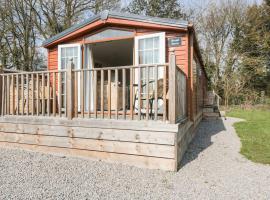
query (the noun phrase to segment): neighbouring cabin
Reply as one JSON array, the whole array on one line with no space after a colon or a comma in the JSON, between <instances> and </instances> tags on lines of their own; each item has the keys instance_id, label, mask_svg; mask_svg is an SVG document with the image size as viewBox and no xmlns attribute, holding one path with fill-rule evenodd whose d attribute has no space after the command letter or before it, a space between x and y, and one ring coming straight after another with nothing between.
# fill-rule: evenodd
<instances>
[{"instance_id":1,"label":"neighbouring cabin","mask_svg":"<svg viewBox=\"0 0 270 200\"><path fill-rule=\"evenodd\" d=\"M43 44L48 51L48 71L9 73L1 74L1 91L0 144L5 145L10 145L38 151L82 156L143 167L170 170L177 170L182 157L189 143L194 135L194 131L201 119L207 84L207 79L194 31L192 24L185 21L150 17L105 11L46 40Z\"/></svg>"}]
</instances>

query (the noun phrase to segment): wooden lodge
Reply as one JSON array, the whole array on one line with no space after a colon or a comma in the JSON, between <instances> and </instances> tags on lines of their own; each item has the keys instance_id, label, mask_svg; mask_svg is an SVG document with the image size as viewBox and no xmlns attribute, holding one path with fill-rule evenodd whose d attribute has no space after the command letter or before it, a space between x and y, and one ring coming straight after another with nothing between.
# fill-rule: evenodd
<instances>
[{"instance_id":1,"label":"wooden lodge","mask_svg":"<svg viewBox=\"0 0 270 200\"><path fill-rule=\"evenodd\" d=\"M2 73L0 83L1 92L0 105L0 145L15 147L37 151L72 155L154 169L159 169L175 171L179 168L180 161L189 143L193 139L195 129L202 118L203 100L206 93L207 79L194 31L193 25L186 21L151 17L105 11L77 24L45 41L42 46L48 50L48 71L8 73Z\"/></svg>"}]
</instances>

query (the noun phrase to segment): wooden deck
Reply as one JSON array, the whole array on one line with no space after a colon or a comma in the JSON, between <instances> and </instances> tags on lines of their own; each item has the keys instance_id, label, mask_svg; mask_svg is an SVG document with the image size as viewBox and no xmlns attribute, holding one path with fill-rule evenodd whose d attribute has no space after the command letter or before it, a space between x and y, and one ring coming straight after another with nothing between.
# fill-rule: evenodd
<instances>
[{"instance_id":1,"label":"wooden deck","mask_svg":"<svg viewBox=\"0 0 270 200\"><path fill-rule=\"evenodd\" d=\"M193 123L187 120L180 124L165 124L161 122L149 121L110 120L90 119L75 119L71 120L48 117L43 117L7 116L0 118L0 145L4 146L20 148L47 153L85 157L96 160L101 160L114 163L120 163L144 168L174 171L178 170L181 159L189 143L194 136L194 131L201 119L201 113Z\"/></svg>"},{"instance_id":2,"label":"wooden deck","mask_svg":"<svg viewBox=\"0 0 270 200\"><path fill-rule=\"evenodd\" d=\"M175 54L170 54L170 64L131 66L124 66L101 69L90 69L72 70L72 63L67 70L39 72L29 72L0 74L2 95L0 99L1 106L0 129L0 144L11 147L20 147L26 149L44 152L56 153L87 157L98 160L104 160L110 162L116 162L146 168L176 171L187 146L192 139L194 130L201 118L201 113L196 117L194 121L190 121L187 115L188 104L187 99L187 78L175 64ZM155 73L154 80L149 80L149 76L146 80L141 80L140 76L134 76L136 70L149 72L151 67ZM117 82L115 90L110 87L113 79ZM158 71L160 67L163 71L162 77L158 78ZM92 97L87 99L86 95ZM91 87L87 86L91 83ZM106 86L108 90L105 92Z\"/></svg>"},{"instance_id":3,"label":"wooden deck","mask_svg":"<svg viewBox=\"0 0 270 200\"><path fill-rule=\"evenodd\" d=\"M58 153L62 153L81 156L86 156L91 158L105 160L111 162L117 162L142 167L169 170L175 170L175 140L178 129L178 125L174 124L165 124L157 122L149 123L144 123L133 121L110 120L80 119L69 120L65 119L42 117L21 117L7 116L0 119L0 139L1 143L13 145L33 150Z\"/></svg>"}]
</instances>

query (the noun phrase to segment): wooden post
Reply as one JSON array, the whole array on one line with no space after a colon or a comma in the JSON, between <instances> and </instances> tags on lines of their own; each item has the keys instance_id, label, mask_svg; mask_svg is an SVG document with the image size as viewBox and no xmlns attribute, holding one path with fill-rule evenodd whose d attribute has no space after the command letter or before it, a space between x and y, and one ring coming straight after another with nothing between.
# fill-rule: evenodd
<instances>
[{"instance_id":1,"label":"wooden post","mask_svg":"<svg viewBox=\"0 0 270 200\"><path fill-rule=\"evenodd\" d=\"M0 113L2 113L2 103L3 105L2 98L3 94L2 87L2 76L0 76L0 95L1 93L0 102ZM4 66L0 65L0 74L3 74L3 67Z\"/></svg>"},{"instance_id":2,"label":"wooden post","mask_svg":"<svg viewBox=\"0 0 270 200\"><path fill-rule=\"evenodd\" d=\"M67 117L70 121L73 118L74 114L73 110L74 106L73 97L74 90L73 86L74 80L73 80L74 78L72 70L74 68L74 64L71 62L69 62L67 67L67 71L66 86L67 94L66 98L67 102Z\"/></svg>"},{"instance_id":3,"label":"wooden post","mask_svg":"<svg viewBox=\"0 0 270 200\"><path fill-rule=\"evenodd\" d=\"M176 103L176 78L175 73L176 75L176 60L174 50L172 51L170 51L169 60L169 92L168 90L169 96L169 122L173 124L176 123Z\"/></svg>"}]
</instances>

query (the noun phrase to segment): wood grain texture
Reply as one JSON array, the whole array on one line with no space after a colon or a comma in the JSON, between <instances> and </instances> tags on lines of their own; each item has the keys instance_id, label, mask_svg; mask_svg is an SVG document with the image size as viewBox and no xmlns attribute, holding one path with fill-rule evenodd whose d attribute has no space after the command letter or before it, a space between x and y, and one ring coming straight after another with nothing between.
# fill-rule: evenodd
<instances>
[{"instance_id":1,"label":"wood grain texture","mask_svg":"<svg viewBox=\"0 0 270 200\"><path fill-rule=\"evenodd\" d=\"M174 146L151 144L140 143L124 142L115 141L99 140L81 138L61 137L52 136L38 135L23 134L11 133L0 132L0 141L5 142L12 142L17 143L38 145L45 146L57 147L77 149L98 151L114 153L118 153L136 155L140 155L156 157L169 158L174 158Z\"/></svg>"},{"instance_id":2,"label":"wood grain texture","mask_svg":"<svg viewBox=\"0 0 270 200\"><path fill-rule=\"evenodd\" d=\"M174 171L175 169L175 161L174 159L170 159L151 157L141 156L122 154L103 152L93 151L74 149L54 147L42 146L35 145L23 144L4 142L0 142L0 146L5 146L11 148L21 148L33 151L36 151L44 153L51 153L51 154L76 156L93 159L94 160L101 160L112 163L119 163L127 165L134 166L142 168L154 169L158 169L170 171Z\"/></svg>"},{"instance_id":3,"label":"wood grain texture","mask_svg":"<svg viewBox=\"0 0 270 200\"><path fill-rule=\"evenodd\" d=\"M20 123L21 124L5 123L0 123L0 132L15 133L25 134L42 135L65 137L84 138L104 140L119 141L127 142L157 144L170 145L174 145L174 133L163 131L164 132L150 131L123 130L114 128L97 128L75 127L77 126L69 127L65 126L45 125L26 124Z\"/></svg>"}]
</instances>

